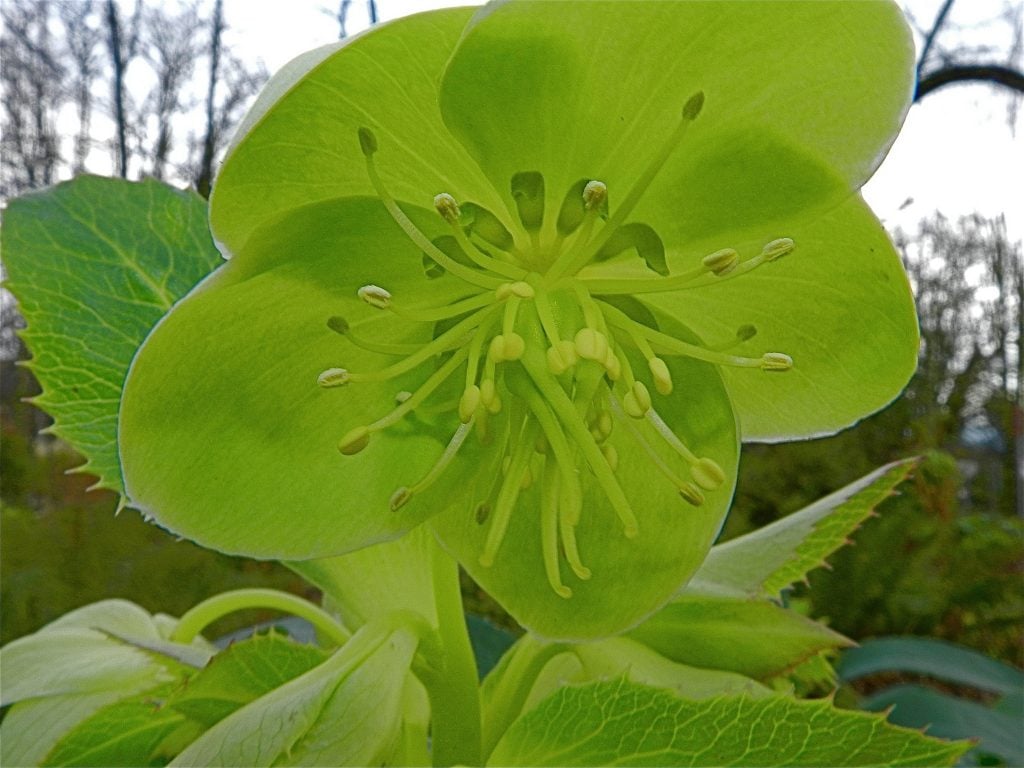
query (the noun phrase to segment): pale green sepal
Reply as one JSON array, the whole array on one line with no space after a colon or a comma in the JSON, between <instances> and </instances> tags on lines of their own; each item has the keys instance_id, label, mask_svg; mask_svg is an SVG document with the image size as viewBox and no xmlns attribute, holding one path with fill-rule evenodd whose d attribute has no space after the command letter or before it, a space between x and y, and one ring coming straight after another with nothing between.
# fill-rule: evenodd
<instances>
[{"instance_id":1,"label":"pale green sepal","mask_svg":"<svg viewBox=\"0 0 1024 768\"><path fill-rule=\"evenodd\" d=\"M220 721L180 753L170 765L182 766L361 765L381 764L399 747L404 682L418 642L414 632L367 625L324 663L259 698Z\"/></svg>"},{"instance_id":2,"label":"pale green sepal","mask_svg":"<svg viewBox=\"0 0 1024 768\"><path fill-rule=\"evenodd\" d=\"M916 458L889 464L801 510L753 532L714 547L682 594L696 596L728 592L748 595L776 597L786 587L804 578L809 571L822 565L828 555L848 542L848 538L881 502L893 495L895 487L906 478L916 465Z\"/></svg>"},{"instance_id":3,"label":"pale green sepal","mask_svg":"<svg viewBox=\"0 0 1024 768\"><path fill-rule=\"evenodd\" d=\"M490 766L584 766L607 765L656 766L927 766L950 765L971 745L966 742L948 743L922 735L919 731L888 725L883 716L835 709L829 701L801 701L775 695L756 699L746 695L731 695L700 701L682 698L665 689L636 684L622 677L616 680L564 687L512 724L487 761Z\"/></svg>"},{"instance_id":4,"label":"pale green sepal","mask_svg":"<svg viewBox=\"0 0 1024 768\"><path fill-rule=\"evenodd\" d=\"M705 94L703 109L638 206L635 218L655 227L667 246L839 202L871 175L894 139L911 101L915 50L907 23L896 3L802 2L711 2L507 2L485 8L474 19L452 57L441 85L440 101L446 124L479 162L497 189L507 195L513 173L542 171L548 190L548 221L553 221L565 191L580 178L598 179L608 184L612 211L680 121L683 106L697 91Z\"/></svg>"},{"instance_id":5,"label":"pale green sepal","mask_svg":"<svg viewBox=\"0 0 1024 768\"><path fill-rule=\"evenodd\" d=\"M257 118L244 121L252 129L239 138L220 172L211 197L211 220L214 233L222 248L236 258L260 227L291 209L333 198L373 194L357 134L360 128L372 129L378 140L377 162L382 180L396 199L428 207L433 195L445 190L461 201L471 200L497 212L495 195L472 160L442 124L437 102L437 80L472 10L445 9L412 16L378 27L351 40L320 62L324 49L298 62L271 85L271 93L254 107ZM296 81L301 69L316 65Z\"/></svg>"},{"instance_id":6,"label":"pale green sepal","mask_svg":"<svg viewBox=\"0 0 1024 768\"><path fill-rule=\"evenodd\" d=\"M22 701L14 706L6 713L0 726L0 764L7 766L41 765L46 757L61 738L104 707L120 699L126 695L124 690L107 690L98 692L67 695Z\"/></svg>"},{"instance_id":7,"label":"pale green sepal","mask_svg":"<svg viewBox=\"0 0 1024 768\"><path fill-rule=\"evenodd\" d=\"M415 392L440 363L433 359L392 380L358 382L327 390L317 384L321 371L340 366L356 372L373 371L396 360L358 347L326 326L330 316L344 316L354 331L375 341L424 344L433 337L431 324L405 322L358 299L357 289L368 284L386 287L405 306L442 304L466 295L464 285L450 276L428 281L420 267L421 254L375 199L349 199L323 203L295 211L266 228L241 257L232 259L198 287L157 326L135 358L126 383L120 418L121 451L127 492L132 504L165 528L214 549L253 557L294 560L339 554L395 537L460 499L461 475L489 460L479 445L467 444L440 481L397 511L390 509L390 498L399 487L416 483L440 457L455 428L450 414L427 405L371 438L369 446L358 455L341 455L337 443L354 427L366 425L395 409L400 392ZM409 210L428 235L445 226L435 213ZM461 383L456 374L434 396L438 401L453 397Z\"/></svg>"},{"instance_id":8,"label":"pale green sepal","mask_svg":"<svg viewBox=\"0 0 1024 768\"><path fill-rule=\"evenodd\" d=\"M91 176L81 177L11 201L3 214L2 251L8 278L5 285L17 298L28 328L20 333L33 356L28 364L44 392L31 400L56 420L49 431L67 441L87 459L79 470L98 476L97 486L124 493L117 451L117 413L123 382L133 355L151 329L173 304L222 261L209 236L205 202L195 193L174 189L152 179L137 183Z\"/></svg>"},{"instance_id":9,"label":"pale green sepal","mask_svg":"<svg viewBox=\"0 0 1024 768\"><path fill-rule=\"evenodd\" d=\"M672 262L689 269L705 254L729 245L747 257L757 256L764 244L780 236L794 239L795 251L740 277L701 289L650 295L645 298L658 308L679 318L709 343L729 342L741 325L753 325L758 332L752 338L729 349L731 354L759 357L766 352L783 352L794 360L791 371L767 373L757 369L722 367L722 373L738 414L744 440L774 441L821 436L849 426L892 401L907 383L917 367L918 329L911 291L899 257L883 228L858 195L834 210L813 220L784 222L738 240L706 240L690 249L689 260Z\"/></svg>"},{"instance_id":10,"label":"pale green sepal","mask_svg":"<svg viewBox=\"0 0 1024 768\"><path fill-rule=\"evenodd\" d=\"M420 526L399 539L367 547L345 555L299 561L286 561L286 565L321 590L330 609L338 614L345 626L353 631L375 617L397 610L410 610L419 613L433 626L438 624L431 558L447 557L439 548L432 532L426 526Z\"/></svg>"},{"instance_id":11,"label":"pale green sepal","mask_svg":"<svg viewBox=\"0 0 1024 768\"><path fill-rule=\"evenodd\" d=\"M853 645L851 641L823 625L766 600L742 600L715 598L687 594L675 600L629 633L629 637L652 648L673 661L706 669L729 670L759 680L768 680L787 673L808 659L824 651Z\"/></svg>"}]
</instances>

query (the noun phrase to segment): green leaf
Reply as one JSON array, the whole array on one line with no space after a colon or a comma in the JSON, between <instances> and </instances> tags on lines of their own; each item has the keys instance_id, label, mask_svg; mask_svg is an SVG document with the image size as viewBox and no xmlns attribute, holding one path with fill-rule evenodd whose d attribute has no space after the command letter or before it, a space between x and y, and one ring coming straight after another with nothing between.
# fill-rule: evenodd
<instances>
[{"instance_id":1,"label":"green leaf","mask_svg":"<svg viewBox=\"0 0 1024 768\"><path fill-rule=\"evenodd\" d=\"M137 183L83 175L71 181L11 201L5 212L0 243L9 277L7 286L17 298L28 327L21 335L34 357L29 365L44 390L33 402L56 419L52 432L73 445L88 461L79 470L98 476L97 486L124 493L117 449L117 415L123 382L134 354L150 330L181 296L214 268L221 260L208 232L204 201L194 193L178 191L153 180Z\"/></svg>"},{"instance_id":2,"label":"green leaf","mask_svg":"<svg viewBox=\"0 0 1024 768\"><path fill-rule=\"evenodd\" d=\"M676 662L709 669L729 670L760 680L766 680L785 674L803 662L825 650L852 645L851 641L821 624L765 600L749 600L685 595L671 603L629 633L630 637L647 645Z\"/></svg>"},{"instance_id":3,"label":"green leaf","mask_svg":"<svg viewBox=\"0 0 1024 768\"><path fill-rule=\"evenodd\" d=\"M378 624L365 626L325 662L246 705L220 721L182 751L171 764L184 766L359 765L382 764L400 745L404 683L417 643L416 636L405 630L382 630Z\"/></svg>"},{"instance_id":4,"label":"green leaf","mask_svg":"<svg viewBox=\"0 0 1024 768\"><path fill-rule=\"evenodd\" d=\"M811 570L822 565L826 557L848 541L847 537L872 513L875 507L893 494L893 489L908 476L916 464L916 460L905 460L887 465L819 501L772 524L712 548L711 552L686 589L689 594L776 596L786 587L801 579Z\"/></svg>"},{"instance_id":5,"label":"green leaf","mask_svg":"<svg viewBox=\"0 0 1024 768\"><path fill-rule=\"evenodd\" d=\"M840 678L846 682L880 672L907 672L927 675L942 680L1000 694L1009 694L1024 690L1024 673L1013 667L968 648L937 639L918 637L888 637L865 641L861 646L844 651L837 668Z\"/></svg>"},{"instance_id":6,"label":"green leaf","mask_svg":"<svg viewBox=\"0 0 1024 768\"><path fill-rule=\"evenodd\" d=\"M48 754L63 736L102 708L120 699L126 695L124 690L106 690L101 692L68 695L26 700L14 705L4 716L0 726L0 764L7 766L40 765Z\"/></svg>"},{"instance_id":7,"label":"green leaf","mask_svg":"<svg viewBox=\"0 0 1024 768\"><path fill-rule=\"evenodd\" d=\"M976 702L951 696L923 686L908 684L887 688L862 701L860 707L873 711L886 711L889 722L909 727L925 729L932 736L951 739L976 739L980 740L971 753L996 755L1008 766L1024 765L1024 741L1021 737L1021 721L1019 713L1009 713L997 711Z\"/></svg>"},{"instance_id":8,"label":"green leaf","mask_svg":"<svg viewBox=\"0 0 1024 768\"><path fill-rule=\"evenodd\" d=\"M188 680L184 686L169 696L165 705L208 727L245 705L296 677L307 672L328 658L329 653L315 646L297 643L287 637L273 632L261 634L233 644L213 658L207 666Z\"/></svg>"},{"instance_id":9,"label":"green leaf","mask_svg":"<svg viewBox=\"0 0 1024 768\"><path fill-rule=\"evenodd\" d=\"M68 732L47 755L43 766L79 766L83 765L128 766L163 764L178 751L182 745L199 731L196 725L188 723L183 714L160 707L167 687L160 691L152 691L140 696L114 703L100 710Z\"/></svg>"},{"instance_id":10,"label":"green leaf","mask_svg":"<svg viewBox=\"0 0 1024 768\"><path fill-rule=\"evenodd\" d=\"M950 765L969 745L943 743L914 731L887 725L881 717L835 709L826 701L799 701L778 695L754 700L746 696L725 696L701 703L681 698L666 690L639 685L621 679L562 689L515 722L489 757L488 765L523 766L582 766L605 765L667 766L824 766L923 766Z\"/></svg>"}]
</instances>

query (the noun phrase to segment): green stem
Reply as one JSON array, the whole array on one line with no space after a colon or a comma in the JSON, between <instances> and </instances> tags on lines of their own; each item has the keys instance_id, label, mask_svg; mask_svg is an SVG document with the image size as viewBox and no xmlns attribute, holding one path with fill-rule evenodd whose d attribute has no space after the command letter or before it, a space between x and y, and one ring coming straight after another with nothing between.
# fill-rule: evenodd
<instances>
[{"instance_id":1,"label":"green stem","mask_svg":"<svg viewBox=\"0 0 1024 768\"><path fill-rule=\"evenodd\" d=\"M481 742L481 707L476 663L469 637L462 602L456 562L435 545L432 555L432 568L438 624L438 635L441 643L443 664L424 681L431 702L431 741L434 766L467 765L482 765Z\"/></svg>"},{"instance_id":2,"label":"green stem","mask_svg":"<svg viewBox=\"0 0 1024 768\"><path fill-rule=\"evenodd\" d=\"M520 639L507 654L501 665L490 675L497 675L494 687L488 686L489 694L488 699L489 705L484 730L483 746L486 756L491 753L503 734L520 714L539 674L547 663L555 656L566 651L568 647L560 643L545 643L528 634Z\"/></svg>"},{"instance_id":3,"label":"green stem","mask_svg":"<svg viewBox=\"0 0 1024 768\"><path fill-rule=\"evenodd\" d=\"M171 642L188 644L207 626L221 617L236 611L256 608L277 610L292 614L308 621L328 638L340 646L350 638L350 633L325 611L308 601L291 594L271 589L250 588L231 591L216 595L194 606L180 618L170 637Z\"/></svg>"}]
</instances>

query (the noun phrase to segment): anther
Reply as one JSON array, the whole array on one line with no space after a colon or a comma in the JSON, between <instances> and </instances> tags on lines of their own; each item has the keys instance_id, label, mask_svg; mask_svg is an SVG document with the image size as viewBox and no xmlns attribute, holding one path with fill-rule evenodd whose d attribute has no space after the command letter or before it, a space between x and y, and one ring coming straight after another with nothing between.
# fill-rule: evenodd
<instances>
[{"instance_id":1,"label":"anther","mask_svg":"<svg viewBox=\"0 0 1024 768\"><path fill-rule=\"evenodd\" d=\"M366 303L379 309L386 309L390 306L391 294L386 289L371 284L360 287L357 292L358 297Z\"/></svg>"},{"instance_id":2,"label":"anther","mask_svg":"<svg viewBox=\"0 0 1024 768\"><path fill-rule=\"evenodd\" d=\"M458 408L460 421L465 424L468 423L475 413L481 402L481 392L479 387L475 385L471 385L465 389L460 399Z\"/></svg>"},{"instance_id":3,"label":"anther","mask_svg":"<svg viewBox=\"0 0 1024 768\"><path fill-rule=\"evenodd\" d=\"M597 180L591 180L584 186L583 193L584 206L586 210L600 210L606 203L608 196L608 192L606 184Z\"/></svg>"},{"instance_id":4,"label":"anther","mask_svg":"<svg viewBox=\"0 0 1024 768\"><path fill-rule=\"evenodd\" d=\"M658 357L653 357L648 360L648 366L653 378L656 391L662 395L670 395L673 389L673 382L668 367L664 360Z\"/></svg>"},{"instance_id":5,"label":"anther","mask_svg":"<svg viewBox=\"0 0 1024 768\"><path fill-rule=\"evenodd\" d=\"M618 381L622 374L623 369L622 362L610 347L609 348L605 358L604 363L608 379L613 382Z\"/></svg>"},{"instance_id":6,"label":"anther","mask_svg":"<svg viewBox=\"0 0 1024 768\"><path fill-rule=\"evenodd\" d=\"M773 261L792 252L795 247L794 241L790 238L783 238L776 239L768 243L763 247L761 255L766 261Z\"/></svg>"},{"instance_id":7,"label":"anther","mask_svg":"<svg viewBox=\"0 0 1024 768\"><path fill-rule=\"evenodd\" d=\"M560 340L555 344L548 348L546 355L549 369L555 376L560 375L577 363L577 358L576 348L572 341Z\"/></svg>"},{"instance_id":8,"label":"anther","mask_svg":"<svg viewBox=\"0 0 1024 768\"><path fill-rule=\"evenodd\" d=\"M363 450L369 443L371 434L367 426L360 426L351 430L339 441L338 450L345 455L353 455Z\"/></svg>"},{"instance_id":9,"label":"anther","mask_svg":"<svg viewBox=\"0 0 1024 768\"><path fill-rule=\"evenodd\" d=\"M684 483L679 490L679 494L685 501L693 506L698 507L704 503L705 499L704 494L693 483Z\"/></svg>"},{"instance_id":10,"label":"anther","mask_svg":"<svg viewBox=\"0 0 1024 768\"><path fill-rule=\"evenodd\" d=\"M358 130L359 143L364 156L369 157L376 153L378 146L376 138L372 131L365 127L360 127Z\"/></svg>"},{"instance_id":11,"label":"anther","mask_svg":"<svg viewBox=\"0 0 1024 768\"><path fill-rule=\"evenodd\" d=\"M434 197L433 201L436 210L445 221L451 224L457 224L461 214L460 208L457 202L453 196L447 193L440 193Z\"/></svg>"},{"instance_id":12,"label":"anther","mask_svg":"<svg viewBox=\"0 0 1024 768\"><path fill-rule=\"evenodd\" d=\"M344 386L348 384L350 380L350 374L346 369L340 368L331 368L320 373L317 379L318 385L324 388L330 388Z\"/></svg>"},{"instance_id":13,"label":"anther","mask_svg":"<svg viewBox=\"0 0 1024 768\"><path fill-rule=\"evenodd\" d=\"M700 459L690 467L690 473L697 485L706 490L713 491L721 487L724 483L726 479L726 475L720 466L713 460L705 457Z\"/></svg>"},{"instance_id":14,"label":"anther","mask_svg":"<svg viewBox=\"0 0 1024 768\"><path fill-rule=\"evenodd\" d=\"M692 121L700 114L705 100L705 95L703 91L698 91L688 99L683 108L682 115L684 119Z\"/></svg>"},{"instance_id":15,"label":"anther","mask_svg":"<svg viewBox=\"0 0 1024 768\"><path fill-rule=\"evenodd\" d=\"M397 489L392 495L389 500L389 507L392 512L395 512L407 503L412 497L412 493L409 488L403 486Z\"/></svg>"},{"instance_id":16,"label":"anther","mask_svg":"<svg viewBox=\"0 0 1024 768\"><path fill-rule=\"evenodd\" d=\"M488 355L497 363L508 361L514 361L520 359L525 350L525 342L519 334L513 332L508 334L500 334L492 338L489 349Z\"/></svg>"},{"instance_id":17,"label":"anther","mask_svg":"<svg viewBox=\"0 0 1024 768\"><path fill-rule=\"evenodd\" d=\"M326 323L329 329L340 335L346 335L349 331L349 324L345 318L338 316L330 316Z\"/></svg>"},{"instance_id":18,"label":"anther","mask_svg":"<svg viewBox=\"0 0 1024 768\"><path fill-rule=\"evenodd\" d=\"M478 525L483 525L487 520L490 514L491 508L489 504L485 503L481 503L474 509L474 518Z\"/></svg>"},{"instance_id":19,"label":"anther","mask_svg":"<svg viewBox=\"0 0 1024 768\"><path fill-rule=\"evenodd\" d=\"M717 276L722 276L734 270L739 262L739 255L737 251L731 248L725 248L708 255L702 259L702 265Z\"/></svg>"},{"instance_id":20,"label":"anther","mask_svg":"<svg viewBox=\"0 0 1024 768\"><path fill-rule=\"evenodd\" d=\"M596 361L603 365L608 353L608 340L604 334L592 328L581 328L574 337L575 351L580 358Z\"/></svg>"},{"instance_id":21,"label":"anther","mask_svg":"<svg viewBox=\"0 0 1024 768\"><path fill-rule=\"evenodd\" d=\"M516 297L522 299L532 299L535 295L535 290L530 284L523 281L517 281L502 284L495 290L495 298L499 301L503 301L512 297Z\"/></svg>"},{"instance_id":22,"label":"anther","mask_svg":"<svg viewBox=\"0 0 1024 768\"><path fill-rule=\"evenodd\" d=\"M754 325L746 324L739 327L736 332L736 337L739 342L746 341L754 337L757 333L757 329Z\"/></svg>"},{"instance_id":23,"label":"anther","mask_svg":"<svg viewBox=\"0 0 1024 768\"><path fill-rule=\"evenodd\" d=\"M639 381L634 381L633 385L626 393L623 398L623 409L630 416L637 419L643 419L651 409L652 404L649 392L644 384Z\"/></svg>"},{"instance_id":24,"label":"anther","mask_svg":"<svg viewBox=\"0 0 1024 768\"><path fill-rule=\"evenodd\" d=\"M763 371L781 372L790 370L793 366L793 361L791 357L783 353L769 352L762 355L760 366Z\"/></svg>"}]
</instances>

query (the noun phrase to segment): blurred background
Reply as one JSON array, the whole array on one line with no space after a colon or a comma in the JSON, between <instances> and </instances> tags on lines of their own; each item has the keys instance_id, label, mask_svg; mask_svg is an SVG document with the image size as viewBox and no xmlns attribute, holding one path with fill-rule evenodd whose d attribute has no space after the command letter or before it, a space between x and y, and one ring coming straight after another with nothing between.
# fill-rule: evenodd
<instances>
[{"instance_id":1,"label":"blurred background","mask_svg":"<svg viewBox=\"0 0 1024 768\"><path fill-rule=\"evenodd\" d=\"M912 0L904 5L918 42L918 89L905 130L865 195L884 221L903 257L917 297L922 336L919 370L903 395L888 408L840 435L818 441L745 447L738 496L723 535L731 538L798 509L889 461L913 455L924 457L918 471L842 551L790 596L791 604L858 641L892 634L946 639L1018 667L1024 665L1024 538L1022 376L1022 306L1024 302L1024 154L1020 142L1024 3L1001 0ZM3 91L0 196L5 200L86 172L135 179L153 177L207 193L234 127L269 75L293 55L391 18L445 3L429 0L289 0L3 0L0 79ZM22 323L17 306L4 292L0 333L2 642L27 633L74 607L117 595L152 610L178 614L212 593L241 586L274 586L303 593L303 582L280 566L217 555L171 537L128 510L115 517L113 495L87 491L91 478L70 472L81 461L68 447L44 433L49 419L24 401L39 391L30 374L16 365L28 355L16 334ZM467 604L502 624L501 613L467 582ZM964 694L985 704L984 691Z\"/></svg>"}]
</instances>

